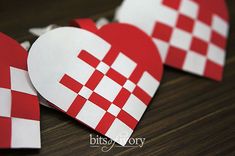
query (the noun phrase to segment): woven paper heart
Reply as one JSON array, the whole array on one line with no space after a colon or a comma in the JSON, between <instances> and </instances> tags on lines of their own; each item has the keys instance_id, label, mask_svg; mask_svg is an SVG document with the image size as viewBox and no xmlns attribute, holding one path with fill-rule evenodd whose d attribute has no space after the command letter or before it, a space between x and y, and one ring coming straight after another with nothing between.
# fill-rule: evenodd
<instances>
[{"instance_id":1,"label":"woven paper heart","mask_svg":"<svg viewBox=\"0 0 235 156\"><path fill-rule=\"evenodd\" d=\"M151 40L145 33L133 26L122 24L109 24L99 30L97 34L79 28L65 27L55 29L43 35L35 42L30 50L28 61L29 73L31 79L35 87L41 95L55 106L69 115L122 145L125 145L156 91L162 76L162 63L160 57L154 44Z\"/></svg>"},{"instance_id":2,"label":"woven paper heart","mask_svg":"<svg viewBox=\"0 0 235 156\"><path fill-rule=\"evenodd\" d=\"M140 28L150 35L160 51L163 62L168 65L189 72L217 80L221 80L222 76L225 59L225 50L228 31L228 15L226 6L224 0L125 0L119 9L116 15L116 19L120 22L130 23Z\"/></svg>"},{"instance_id":3,"label":"woven paper heart","mask_svg":"<svg viewBox=\"0 0 235 156\"><path fill-rule=\"evenodd\" d=\"M16 41L1 33L0 34L0 148L41 148L40 139L39 104L36 92L33 88L29 79L27 69L27 52Z\"/></svg>"}]
</instances>

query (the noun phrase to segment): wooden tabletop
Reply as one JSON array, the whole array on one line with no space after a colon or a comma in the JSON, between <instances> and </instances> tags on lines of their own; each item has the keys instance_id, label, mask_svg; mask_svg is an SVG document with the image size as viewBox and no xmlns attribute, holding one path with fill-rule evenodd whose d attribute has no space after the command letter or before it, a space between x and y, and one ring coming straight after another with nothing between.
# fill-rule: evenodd
<instances>
[{"instance_id":1,"label":"wooden tabletop","mask_svg":"<svg viewBox=\"0 0 235 156\"><path fill-rule=\"evenodd\" d=\"M160 155L164 156L169 155L191 155L221 155L219 156L235 155L235 0L227 0L230 12L231 25L227 51L226 65L224 74L224 78L222 82L218 82L186 73L172 68L166 67L163 79L160 88L133 134L132 137L137 138L146 138L145 144L142 148L138 147L115 147L106 153L102 152L100 148L90 147L89 141L90 133L94 136L98 134L62 113L41 106L41 126L42 150L0 150L0 155L42 155L57 156L64 155L68 156L87 155L111 155L115 154L120 155ZM32 27L43 27L50 24L67 25L68 21L74 18L81 17L88 17L95 19L102 17L107 17L111 19L116 8L121 2L121 0L52 0L45 1L40 0L0 0L0 31L5 33L14 38L20 42L27 40L33 42L36 38L29 33L28 29Z\"/></svg>"}]
</instances>

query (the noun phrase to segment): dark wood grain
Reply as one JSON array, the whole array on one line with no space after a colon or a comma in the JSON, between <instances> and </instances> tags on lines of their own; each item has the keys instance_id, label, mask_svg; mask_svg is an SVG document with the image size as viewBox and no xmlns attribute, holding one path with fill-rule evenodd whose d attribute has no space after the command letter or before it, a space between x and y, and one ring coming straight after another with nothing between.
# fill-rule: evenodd
<instances>
[{"instance_id":1,"label":"dark wood grain","mask_svg":"<svg viewBox=\"0 0 235 156\"><path fill-rule=\"evenodd\" d=\"M146 137L145 145L141 148L113 148L110 152L106 153L101 152L100 148L91 148L89 144L89 134L96 134L95 132L78 123L72 119L61 113L41 106L41 110L42 150L0 150L0 155L44 155L57 156L64 155L68 156L79 155L157 155L181 155L208 155L235 156L235 53L235 1L231 0L227 0L230 13L231 24L229 40L227 50L228 51L223 82L217 82L196 76L166 67L162 84L157 94L152 101L150 105L133 134L133 137ZM35 37L28 33L28 29L32 27L42 27L52 23L60 25L66 25L69 20L78 17L90 17L94 19L104 16L110 18L112 17L115 9L121 2L121 0L54 0L47 1L39 0L30 1L23 0L0 0L0 30L16 39L20 42L27 40L34 41Z\"/></svg>"}]
</instances>

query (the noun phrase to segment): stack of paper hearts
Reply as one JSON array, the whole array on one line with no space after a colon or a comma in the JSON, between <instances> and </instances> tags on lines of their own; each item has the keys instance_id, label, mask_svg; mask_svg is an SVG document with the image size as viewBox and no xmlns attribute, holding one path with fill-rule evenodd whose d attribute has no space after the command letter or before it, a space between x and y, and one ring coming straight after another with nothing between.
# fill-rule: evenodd
<instances>
[{"instance_id":1,"label":"stack of paper hearts","mask_svg":"<svg viewBox=\"0 0 235 156\"><path fill-rule=\"evenodd\" d=\"M125 145L148 106L159 86L163 72L163 63L186 71L217 80L221 80L225 57L225 48L228 29L228 17L226 8L223 0L211 1L192 0L125 0L116 15L117 21L131 24L112 23L105 25L98 29L90 19L75 20L71 22L72 27L61 27L47 32L38 38L32 46L28 54L16 41L0 33L0 148L40 148L39 102L33 85L39 94L47 100L52 107L68 115L121 145ZM28 67L29 77L27 72Z\"/></svg>"},{"instance_id":2,"label":"stack of paper hearts","mask_svg":"<svg viewBox=\"0 0 235 156\"><path fill-rule=\"evenodd\" d=\"M91 20L79 20L73 22L83 28L67 27L58 28L48 32L37 39L31 48L27 59L27 52L17 43L5 35L1 35L1 75L1 108L0 133L1 139L0 144L0 148L40 148L39 119L39 109L37 97L35 92L31 85L27 72L26 59L28 62L28 68L30 77L33 85L40 94L55 108L67 114L102 134L110 138L120 144L125 145L138 123L159 86L163 71L163 65L158 51L156 47L149 36L139 29L133 26L126 24L110 24L105 26L98 30L95 25Z\"/></svg>"}]
</instances>

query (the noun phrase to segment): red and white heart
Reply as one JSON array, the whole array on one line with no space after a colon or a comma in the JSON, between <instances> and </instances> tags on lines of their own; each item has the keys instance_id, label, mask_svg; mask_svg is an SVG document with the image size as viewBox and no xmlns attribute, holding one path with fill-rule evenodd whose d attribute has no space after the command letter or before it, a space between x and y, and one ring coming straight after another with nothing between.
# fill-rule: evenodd
<instances>
[{"instance_id":1,"label":"red and white heart","mask_svg":"<svg viewBox=\"0 0 235 156\"><path fill-rule=\"evenodd\" d=\"M28 61L29 74L33 84L39 93L56 107L72 117L80 121L100 133L110 138L121 145L125 145L143 114L156 91L159 85L162 75L163 69L161 60L156 48L150 37L136 27L125 24L110 24L105 26L93 33L84 29L69 27L63 27L50 31L38 38L32 46L30 50Z\"/></svg>"},{"instance_id":2,"label":"red and white heart","mask_svg":"<svg viewBox=\"0 0 235 156\"><path fill-rule=\"evenodd\" d=\"M217 80L222 80L223 70L225 62L225 55L226 41L228 34L228 13L225 2L224 0L181 0L125 0L116 13L116 19L120 22L129 23L134 25L145 31L153 40L159 49L163 62L167 65L186 71L202 76Z\"/></svg>"},{"instance_id":3,"label":"red and white heart","mask_svg":"<svg viewBox=\"0 0 235 156\"><path fill-rule=\"evenodd\" d=\"M27 69L27 57L28 53L23 49L19 43L7 36L1 33L0 34L0 148L41 148L40 137L40 117L39 104L36 92L31 84L28 74Z\"/></svg>"}]
</instances>

